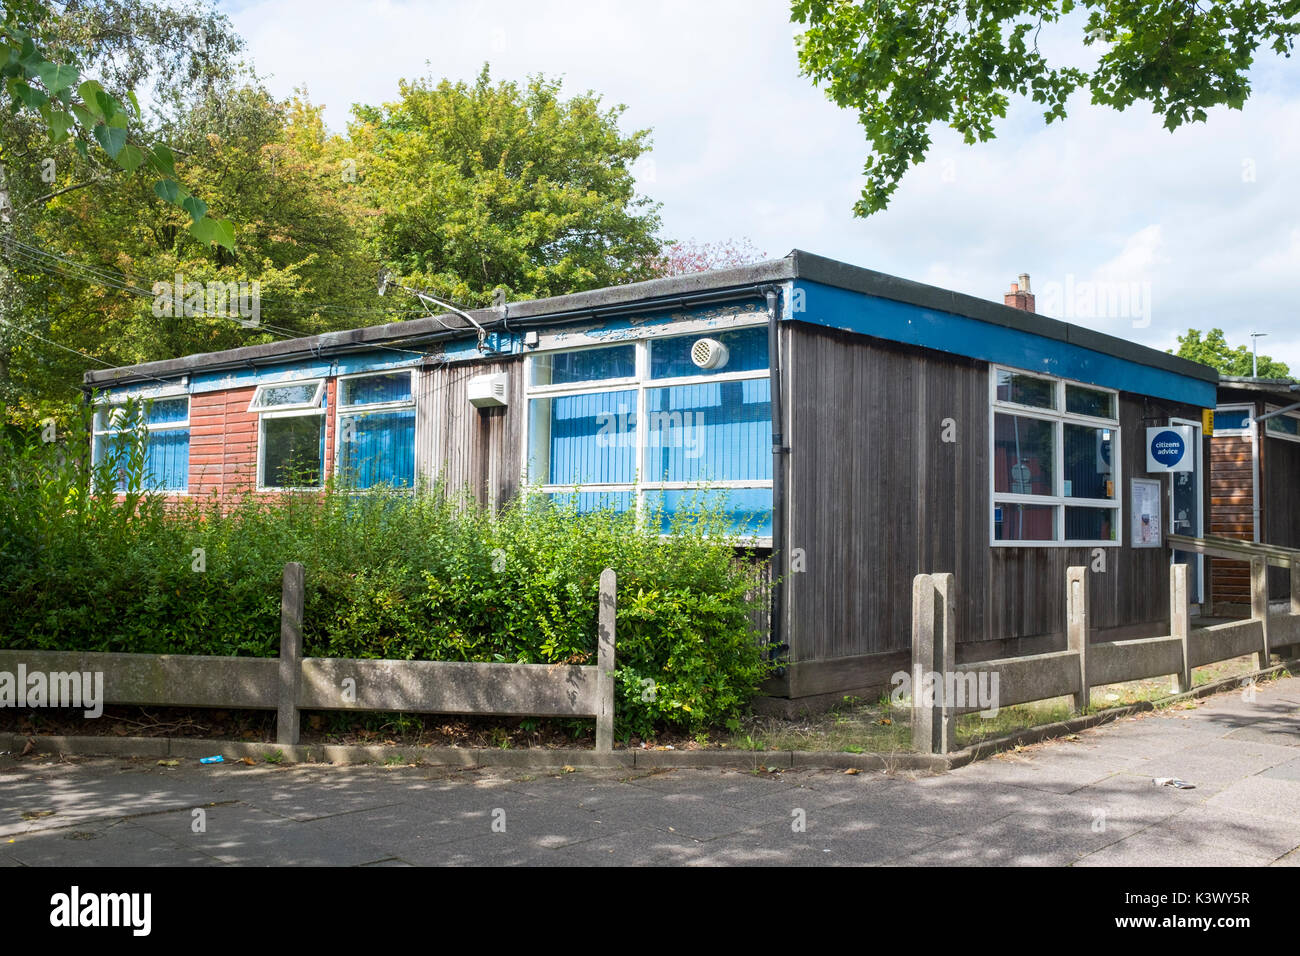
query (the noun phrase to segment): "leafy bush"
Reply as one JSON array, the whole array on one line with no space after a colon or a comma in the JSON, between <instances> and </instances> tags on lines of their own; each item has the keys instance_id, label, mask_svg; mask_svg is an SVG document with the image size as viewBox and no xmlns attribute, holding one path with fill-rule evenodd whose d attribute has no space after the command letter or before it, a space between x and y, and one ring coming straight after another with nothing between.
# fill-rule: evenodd
<instances>
[{"instance_id":1,"label":"leafy bush","mask_svg":"<svg viewBox=\"0 0 1300 956\"><path fill-rule=\"evenodd\" d=\"M124 473L131 488L145 468L140 442L124 442L91 468L55 445L8 436L0 448L0 646L14 648L268 656L278 653L281 574L286 561L302 561L306 570L304 650L309 656L532 663L595 663L599 573L610 566L618 573L616 726L619 736L670 727L695 731L733 721L743 712L768 670L748 617L765 592L753 557L740 553L718 514L703 507L677 515L671 536L660 536L655 518L639 526L634 515L580 511L574 503L527 494L495 513L441 487L418 497L384 491L249 496L237 501L167 499L158 494L94 494Z\"/></svg>"}]
</instances>

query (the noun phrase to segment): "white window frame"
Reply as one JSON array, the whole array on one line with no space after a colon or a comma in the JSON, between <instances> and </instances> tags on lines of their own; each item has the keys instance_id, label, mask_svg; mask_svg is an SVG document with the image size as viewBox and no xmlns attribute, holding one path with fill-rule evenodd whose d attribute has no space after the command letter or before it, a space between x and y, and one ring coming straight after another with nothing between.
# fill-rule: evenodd
<instances>
[{"instance_id":1,"label":"white window frame","mask_svg":"<svg viewBox=\"0 0 1300 956\"><path fill-rule=\"evenodd\" d=\"M1250 424L1255 414L1254 404L1244 403L1231 403L1229 404L1216 405L1214 412L1244 411L1246 414L1245 427L1236 429L1215 427L1211 437L1241 437L1249 439L1251 435Z\"/></svg>"},{"instance_id":2,"label":"white window frame","mask_svg":"<svg viewBox=\"0 0 1300 956\"><path fill-rule=\"evenodd\" d=\"M288 380L259 384L256 389L247 409L248 413L263 414L272 414L288 411L312 411L320 408L322 391L326 381L323 377L314 379ZM315 384L316 388L310 400L302 402L274 406L260 407L259 402L267 389L279 388L289 386L298 386Z\"/></svg>"},{"instance_id":3,"label":"white window frame","mask_svg":"<svg viewBox=\"0 0 1300 956\"><path fill-rule=\"evenodd\" d=\"M1286 418L1300 421L1300 411L1290 411L1271 419L1264 419L1263 424L1264 434L1268 437L1294 442L1300 442L1300 435L1292 435L1273 430L1269 427L1272 422L1280 418ZM1277 411L1287 406L1278 404L1266 403L1265 408L1265 414Z\"/></svg>"},{"instance_id":4,"label":"white window frame","mask_svg":"<svg viewBox=\"0 0 1300 956\"><path fill-rule=\"evenodd\" d=\"M767 315L760 313L745 313L735 324L685 323L645 331L639 338L578 344L564 337L550 338L524 357L524 420L521 436L522 481L526 487L530 480L532 400L613 391L635 391L635 412L637 424L636 455L633 481L627 483L544 484L538 487L543 494L564 496L574 493L630 492L638 521L647 521L646 493L703 489L772 490L773 480L717 480L702 482L674 481L644 481L645 456L649 448L647 432L647 391L664 387L748 380L770 380L771 367L750 371L726 372L659 379L650 379L650 350L652 342L671 338L698 337L768 326ZM601 348L621 345L635 345L635 376L553 385L532 386L534 360L541 355ZM771 535L750 535L744 539L757 547L772 547Z\"/></svg>"},{"instance_id":5,"label":"white window frame","mask_svg":"<svg viewBox=\"0 0 1300 956\"><path fill-rule=\"evenodd\" d=\"M335 439L332 474L337 478L341 473L342 433L342 418L352 416L360 417L370 413L405 409L417 407L418 368L412 367L363 372L338 376L336 380L336 400L333 414ZM406 372L410 377L410 399L391 402L343 405L344 381L356 379L383 376L392 376ZM394 493L413 493L418 476L418 460L411 488L391 488ZM355 489L356 493L362 493L370 489ZM413 461L417 449L413 448Z\"/></svg>"},{"instance_id":6,"label":"white window frame","mask_svg":"<svg viewBox=\"0 0 1300 956\"><path fill-rule=\"evenodd\" d=\"M322 447L320 467L321 485L305 487L282 487L265 485L265 422L270 419L298 417L317 415L321 417L323 429L327 424L328 409L319 405L323 395L327 396L324 377L317 379L289 380L259 385L249 406L249 411L258 415L258 429L256 479L256 492L318 492L324 487L327 476L325 465L324 443ZM272 410L261 410L256 406L264 389L278 386L312 384L318 385L312 396L316 404L296 403L286 406L277 406Z\"/></svg>"},{"instance_id":7,"label":"white window frame","mask_svg":"<svg viewBox=\"0 0 1300 956\"><path fill-rule=\"evenodd\" d=\"M989 410L988 419L989 543L991 547L1071 547L1121 547L1123 543L1123 508L1122 451L1119 392L1114 389L1009 366L990 364L989 369ZM996 491L996 416L1000 413L1050 422L1053 426L1053 495L1022 494ZM1113 498L1100 499L1066 496L1064 492L1064 427L1069 424L1111 429L1112 481L1115 493ZM1006 540L996 538L996 509L1001 506L1018 504L1052 507L1055 537L1050 540ZM1052 410L999 399L997 392L999 372L1008 372L1052 383L1056 407ZM1098 508L1114 511L1115 540L1065 538L1065 507ZM1115 418L1090 416L1066 411L1066 386L1073 386L1113 395Z\"/></svg>"},{"instance_id":8,"label":"white window frame","mask_svg":"<svg viewBox=\"0 0 1300 956\"><path fill-rule=\"evenodd\" d=\"M190 430L192 399L188 389L183 386L152 391L145 395L130 395L114 399L106 398L96 402L92 418L91 459L93 465L95 458L96 442L101 438L124 433L128 429L111 427L102 429L97 426L100 408L108 408L134 401L142 408L152 402L186 398L186 413L184 421L151 424L146 421L140 424L149 432L185 429ZM158 488L154 489L157 493L173 496L189 496L189 476L187 471L185 489ZM135 493L140 489L126 489L118 494Z\"/></svg>"}]
</instances>

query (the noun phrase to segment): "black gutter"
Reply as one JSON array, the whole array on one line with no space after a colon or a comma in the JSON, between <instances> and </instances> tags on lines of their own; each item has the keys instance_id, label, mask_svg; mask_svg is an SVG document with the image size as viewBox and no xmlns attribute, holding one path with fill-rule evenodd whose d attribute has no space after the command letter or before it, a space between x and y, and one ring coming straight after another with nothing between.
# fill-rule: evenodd
<instances>
[{"instance_id":1,"label":"black gutter","mask_svg":"<svg viewBox=\"0 0 1300 956\"><path fill-rule=\"evenodd\" d=\"M767 287L764 292L769 319L768 332L771 419L772 423L772 493L773 497L771 566L774 579L772 586L768 644L769 659L780 660L784 657L783 626L784 586L788 563L787 558L785 510L786 489L785 476L786 449L783 432L783 394L780 343L780 293L776 287ZM782 677L786 670L780 665L775 673Z\"/></svg>"},{"instance_id":2,"label":"black gutter","mask_svg":"<svg viewBox=\"0 0 1300 956\"><path fill-rule=\"evenodd\" d=\"M224 353L202 353L120 369L93 370L86 373L83 391L97 386L131 384L183 375L252 367L262 364L278 364L305 357L320 358L324 352L334 355L380 350L411 351L416 358L421 353L430 354L425 346L463 337L477 331L470 325L425 332L409 328L404 338L386 337L379 330L399 327L432 324L427 318L384 326L373 326L348 332L332 333L228 350L226 360L212 361L213 357ZM533 316L512 315L508 331L512 336L531 325L550 326L575 324L628 314L645 314L711 303L761 297L768 286L754 284L618 303L552 312L540 312ZM478 310L487 319L481 323L490 332L507 331L506 321L495 311ZM473 359L493 358L493 353L486 352ZM515 353L499 353L500 357L509 357ZM285 348L294 343L303 343L294 348Z\"/></svg>"}]
</instances>

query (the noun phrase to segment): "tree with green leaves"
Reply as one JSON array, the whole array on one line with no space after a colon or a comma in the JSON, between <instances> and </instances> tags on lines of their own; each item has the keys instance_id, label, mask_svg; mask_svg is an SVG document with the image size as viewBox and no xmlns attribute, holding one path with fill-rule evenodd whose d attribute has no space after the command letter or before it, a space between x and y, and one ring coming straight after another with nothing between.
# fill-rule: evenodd
<instances>
[{"instance_id":1,"label":"tree with green leaves","mask_svg":"<svg viewBox=\"0 0 1300 956\"><path fill-rule=\"evenodd\" d=\"M1230 347L1221 328L1213 328L1207 335L1196 329L1189 329L1187 333L1177 337L1179 347L1175 355L1216 368L1221 374L1236 376L1252 376L1254 359L1253 350L1244 345ZM1287 365L1261 353L1258 357L1258 378L1290 378L1291 373Z\"/></svg>"},{"instance_id":2,"label":"tree with green leaves","mask_svg":"<svg viewBox=\"0 0 1300 956\"><path fill-rule=\"evenodd\" d=\"M486 65L474 84L424 81L401 82L399 99L382 107L357 107L349 138L358 158L358 174L374 211L372 239L376 257L408 283L468 304L487 305L497 287L505 287L512 298L535 298L590 289L651 277L650 261L659 251L657 205L637 194L632 164L649 149L649 130L622 135L617 122L625 107L602 109L599 96L589 92L562 100L560 83L536 76L523 87L511 82L492 83Z\"/></svg>"},{"instance_id":3,"label":"tree with green leaves","mask_svg":"<svg viewBox=\"0 0 1300 956\"><path fill-rule=\"evenodd\" d=\"M86 162L99 150L127 174L143 168L154 178L153 191L190 215L190 232L196 239L234 250L234 224L208 215L208 204L178 182L173 149L144 131L144 116L133 85L109 90L98 80L85 73L130 48L138 37L139 26L130 14L146 9L145 25L156 27L169 22L173 41L194 39L196 21L212 28L215 18L196 5L179 9L169 21L161 7L124 0L101 0L97 3L68 3L58 17L41 0L5 0L4 17L0 22L0 74L11 113L26 112L39 119L52 147L69 142ZM111 23L117 30L108 31L95 29Z\"/></svg>"},{"instance_id":4,"label":"tree with green leaves","mask_svg":"<svg viewBox=\"0 0 1300 956\"><path fill-rule=\"evenodd\" d=\"M48 414L67 421L85 369L160 359L391 320L397 303L377 301L361 222L365 207L356 185L340 172L341 138L325 136L318 108L305 100L277 101L236 58L241 43L226 21L199 4L175 6L150 0L103 0L74 5L44 28L51 48L78 50L77 60L116 86L150 88L138 125L141 142L168 143L178 180L238 221L238 244L212 243L195 233L193 212L162 197L153 177L125 174L100 148L76 149L71 137L52 143L43 116L30 110L0 111L0 154L11 212L0 270L0 400L12 420L38 420ZM179 276L186 282L258 283L258 323L247 327L229 317L157 314L153 288Z\"/></svg>"},{"instance_id":5,"label":"tree with green leaves","mask_svg":"<svg viewBox=\"0 0 1300 956\"><path fill-rule=\"evenodd\" d=\"M1170 131L1190 122L1203 122L1214 105L1240 109L1250 94L1249 69L1258 50L1289 56L1300 25L1300 0L1226 0L1200 3L1187 0L1033 0L1021 3L981 2L974 0L792 0L792 20L808 27L799 37L799 67L840 107L856 110L870 148L864 171L868 181L853 211L860 217L884 210L907 169L923 161L931 144L930 125L941 122L960 132L968 144L994 138L994 121L1005 116L1011 95L1027 96L1043 107L1046 122L1066 117L1066 100L1077 90L1087 90L1093 103L1123 110L1139 101L1148 102ZM1088 69L1050 61L1037 45L1041 29L1058 24L1076 33L1087 50L1100 52Z\"/></svg>"}]
</instances>

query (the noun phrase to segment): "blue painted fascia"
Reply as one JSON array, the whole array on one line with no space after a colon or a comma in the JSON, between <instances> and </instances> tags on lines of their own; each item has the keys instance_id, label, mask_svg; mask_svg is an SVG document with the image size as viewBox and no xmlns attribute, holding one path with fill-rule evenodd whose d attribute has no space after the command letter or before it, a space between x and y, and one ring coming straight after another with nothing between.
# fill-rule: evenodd
<instances>
[{"instance_id":1,"label":"blue painted fascia","mask_svg":"<svg viewBox=\"0 0 1300 956\"><path fill-rule=\"evenodd\" d=\"M1216 384L1099 352L1053 338L1006 327L970 317L859 293L805 280L796 280L794 300L802 299L799 310L782 314L784 318L912 345L1081 382L1203 407L1215 407Z\"/></svg>"},{"instance_id":2,"label":"blue painted fascia","mask_svg":"<svg viewBox=\"0 0 1300 956\"><path fill-rule=\"evenodd\" d=\"M766 317L765 306L751 299L683 310L658 310L639 315L611 318L588 325L567 324L547 326L544 319L534 321L528 329L556 339L548 347L577 347L633 341L645 336L647 330L662 330L678 322L704 322L707 326L722 329L743 321L750 325L754 319ZM447 342L434 354L449 362L465 362L524 354L534 351L522 344L522 334L492 334L486 339L490 351L478 352L476 337L471 337Z\"/></svg>"}]
</instances>

